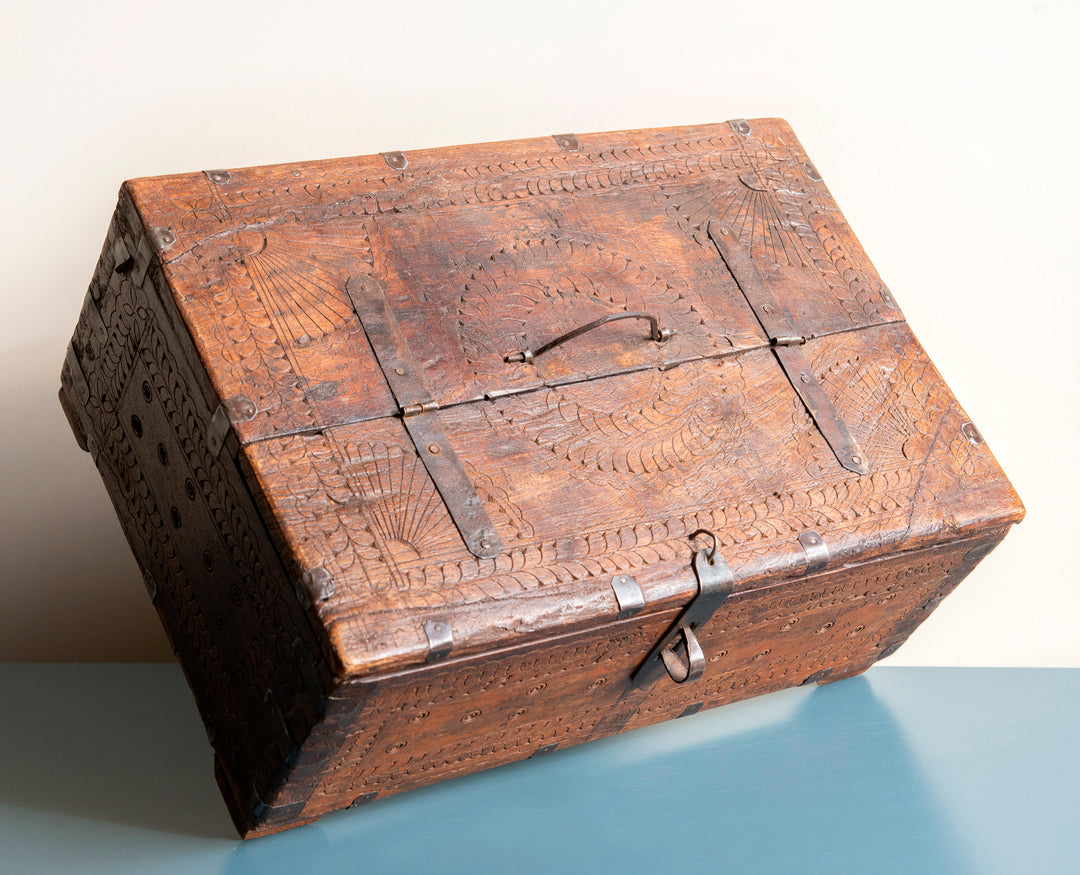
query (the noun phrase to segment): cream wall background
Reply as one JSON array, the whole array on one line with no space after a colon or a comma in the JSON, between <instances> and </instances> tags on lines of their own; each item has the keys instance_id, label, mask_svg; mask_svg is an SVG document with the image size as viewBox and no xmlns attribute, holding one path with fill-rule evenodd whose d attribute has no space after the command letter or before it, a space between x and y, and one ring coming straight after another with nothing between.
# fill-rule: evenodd
<instances>
[{"instance_id":1,"label":"cream wall background","mask_svg":"<svg viewBox=\"0 0 1080 875\"><path fill-rule=\"evenodd\" d=\"M123 178L532 136L780 115L791 122L916 331L1028 504L1029 517L892 659L893 664L1080 665L1078 566L1080 310L1077 280L1080 244L1078 2L868 3L577 2L272 4L268 2L130 2L6 4L0 29L0 166L4 170L0 350L0 660L167 660L173 658L89 456L78 450L55 399L60 365Z\"/></svg>"}]
</instances>

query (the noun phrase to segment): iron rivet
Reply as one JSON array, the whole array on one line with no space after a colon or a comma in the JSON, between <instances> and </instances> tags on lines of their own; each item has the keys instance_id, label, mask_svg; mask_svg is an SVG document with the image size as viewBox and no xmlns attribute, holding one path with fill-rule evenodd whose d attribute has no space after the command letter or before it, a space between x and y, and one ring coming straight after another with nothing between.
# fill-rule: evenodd
<instances>
[{"instance_id":1,"label":"iron rivet","mask_svg":"<svg viewBox=\"0 0 1080 875\"><path fill-rule=\"evenodd\" d=\"M485 539L480 541L480 547L485 550L490 549L490 542Z\"/></svg>"},{"instance_id":2,"label":"iron rivet","mask_svg":"<svg viewBox=\"0 0 1080 875\"><path fill-rule=\"evenodd\" d=\"M772 312L772 308L768 305L763 305L761 309L762 309L763 312L767 314Z\"/></svg>"},{"instance_id":3,"label":"iron rivet","mask_svg":"<svg viewBox=\"0 0 1080 875\"><path fill-rule=\"evenodd\" d=\"M306 332L297 338L297 345L302 347L309 345L311 341L311 337Z\"/></svg>"},{"instance_id":4,"label":"iron rivet","mask_svg":"<svg viewBox=\"0 0 1080 875\"><path fill-rule=\"evenodd\" d=\"M802 383L807 384L810 382L810 377L805 373L801 373L799 378Z\"/></svg>"},{"instance_id":5,"label":"iron rivet","mask_svg":"<svg viewBox=\"0 0 1080 875\"><path fill-rule=\"evenodd\" d=\"M395 374L400 375L404 375L405 371L406 370L402 367L395 367L394 370Z\"/></svg>"},{"instance_id":6,"label":"iron rivet","mask_svg":"<svg viewBox=\"0 0 1080 875\"><path fill-rule=\"evenodd\" d=\"M855 464L861 464L861 457L857 455L853 456L852 457L852 462Z\"/></svg>"},{"instance_id":7,"label":"iron rivet","mask_svg":"<svg viewBox=\"0 0 1080 875\"><path fill-rule=\"evenodd\" d=\"M149 234L150 240L155 249L165 249L172 245L176 240L175 234L166 228L160 227L155 227L150 229Z\"/></svg>"},{"instance_id":8,"label":"iron rivet","mask_svg":"<svg viewBox=\"0 0 1080 875\"><path fill-rule=\"evenodd\" d=\"M428 451L433 455L437 455L441 453L441 448L436 444L432 444L428 446Z\"/></svg>"},{"instance_id":9,"label":"iron rivet","mask_svg":"<svg viewBox=\"0 0 1080 875\"><path fill-rule=\"evenodd\" d=\"M163 466L168 464L168 454L167 450L163 444L159 443L157 449L157 454L160 462Z\"/></svg>"}]
</instances>

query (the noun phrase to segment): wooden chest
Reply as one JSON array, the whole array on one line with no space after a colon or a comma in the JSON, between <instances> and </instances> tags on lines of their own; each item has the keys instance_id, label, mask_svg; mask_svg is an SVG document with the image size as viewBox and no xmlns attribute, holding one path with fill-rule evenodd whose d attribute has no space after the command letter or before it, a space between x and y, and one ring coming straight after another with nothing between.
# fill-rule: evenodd
<instances>
[{"instance_id":1,"label":"wooden chest","mask_svg":"<svg viewBox=\"0 0 1080 875\"><path fill-rule=\"evenodd\" d=\"M1023 507L981 438L921 348L790 128L782 120L743 120L717 125L573 136L144 179L125 184L64 365L60 397L76 435L98 466L208 728L220 784L242 835L270 833L387 794L792 685L851 676L892 652L1023 515Z\"/></svg>"}]
</instances>

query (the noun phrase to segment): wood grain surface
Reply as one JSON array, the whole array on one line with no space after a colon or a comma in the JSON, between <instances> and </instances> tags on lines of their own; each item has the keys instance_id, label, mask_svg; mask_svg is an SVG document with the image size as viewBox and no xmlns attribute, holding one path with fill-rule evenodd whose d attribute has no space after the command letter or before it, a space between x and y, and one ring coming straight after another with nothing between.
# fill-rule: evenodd
<instances>
[{"instance_id":1,"label":"wood grain surface","mask_svg":"<svg viewBox=\"0 0 1080 875\"><path fill-rule=\"evenodd\" d=\"M1024 512L978 431L944 384L787 124L774 119L532 140L136 180L126 184L62 374L61 399L77 437L94 456L211 732L221 785L244 835L276 831L357 801L793 684L848 676L895 649ZM695 633L705 655L701 680L635 689L629 677L699 589L691 558L713 543L735 578L726 602ZM612 583L630 577L643 603L630 619ZM533 356L560 335L620 316ZM467 529L474 518L491 527L482 548ZM671 336L656 335L639 315L648 314ZM728 233L740 262L715 241Z\"/></svg>"}]
</instances>

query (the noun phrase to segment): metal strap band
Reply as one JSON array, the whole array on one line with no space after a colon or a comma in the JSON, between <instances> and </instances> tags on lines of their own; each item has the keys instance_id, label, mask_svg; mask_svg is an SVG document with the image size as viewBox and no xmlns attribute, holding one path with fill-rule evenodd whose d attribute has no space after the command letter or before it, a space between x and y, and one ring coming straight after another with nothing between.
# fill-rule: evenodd
<instances>
[{"instance_id":1,"label":"metal strap band","mask_svg":"<svg viewBox=\"0 0 1080 875\"><path fill-rule=\"evenodd\" d=\"M471 480L453 449L438 417L438 404L432 399L400 331L380 283L371 276L360 275L349 278L346 289L397 404L402 411L403 423L469 551L480 558L492 558L502 551L502 543Z\"/></svg>"},{"instance_id":2,"label":"metal strap band","mask_svg":"<svg viewBox=\"0 0 1080 875\"><path fill-rule=\"evenodd\" d=\"M831 558L830 552L821 535L815 531L808 531L798 535L798 540L805 552L807 561L806 573L810 574L819 571L827 565Z\"/></svg>"},{"instance_id":3,"label":"metal strap band","mask_svg":"<svg viewBox=\"0 0 1080 875\"><path fill-rule=\"evenodd\" d=\"M796 346L778 346L773 349L788 378L841 465L848 470L861 474L868 474L870 469L866 456L822 388L800 347Z\"/></svg>"},{"instance_id":4,"label":"metal strap band","mask_svg":"<svg viewBox=\"0 0 1080 875\"><path fill-rule=\"evenodd\" d=\"M453 637L450 623L444 620L430 620L425 623L424 629L429 643L429 651L425 662L430 663L441 661L449 655L453 648Z\"/></svg>"},{"instance_id":5,"label":"metal strap band","mask_svg":"<svg viewBox=\"0 0 1080 875\"><path fill-rule=\"evenodd\" d=\"M612 579L611 586L617 601L618 609L617 619L625 619L637 613L643 609L645 604L644 595L635 578L629 575L619 574Z\"/></svg>"},{"instance_id":6,"label":"metal strap band","mask_svg":"<svg viewBox=\"0 0 1080 875\"><path fill-rule=\"evenodd\" d=\"M734 233L715 222L709 222L708 233L773 346L773 350L786 375L840 464L848 470L861 474L869 474L869 466L864 453L822 388L800 348L805 341L804 335L796 328L788 312L778 304L768 283L754 264L749 252L738 240Z\"/></svg>"},{"instance_id":7,"label":"metal strap band","mask_svg":"<svg viewBox=\"0 0 1080 875\"><path fill-rule=\"evenodd\" d=\"M803 342L803 335L796 328L787 311L778 304L769 285L754 263L748 250L742 246L734 232L716 222L709 222L708 233L772 344L781 345Z\"/></svg>"}]
</instances>

